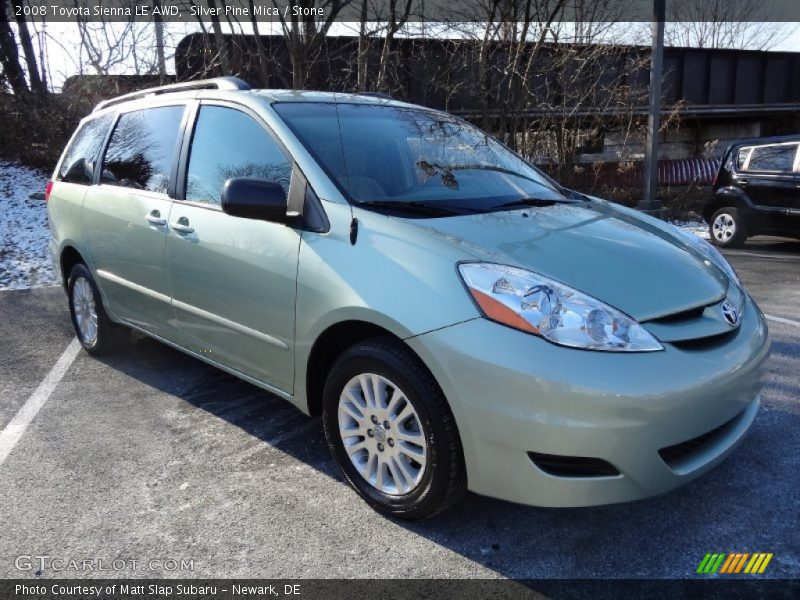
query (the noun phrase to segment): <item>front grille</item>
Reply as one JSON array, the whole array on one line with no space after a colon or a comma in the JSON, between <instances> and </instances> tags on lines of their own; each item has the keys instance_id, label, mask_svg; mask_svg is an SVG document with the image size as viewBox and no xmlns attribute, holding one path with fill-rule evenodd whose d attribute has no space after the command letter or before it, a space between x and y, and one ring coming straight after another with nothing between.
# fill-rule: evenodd
<instances>
[{"instance_id":1,"label":"front grille","mask_svg":"<svg viewBox=\"0 0 800 600\"><path fill-rule=\"evenodd\" d=\"M710 349L728 342L738 333L739 327L714 335L700 338L668 342L678 348L684 350L703 350Z\"/></svg>"},{"instance_id":2,"label":"front grille","mask_svg":"<svg viewBox=\"0 0 800 600\"><path fill-rule=\"evenodd\" d=\"M671 324L694 320L702 317L707 305L702 305L681 312L670 314L665 316L652 319L645 322Z\"/></svg>"},{"instance_id":3,"label":"front grille","mask_svg":"<svg viewBox=\"0 0 800 600\"><path fill-rule=\"evenodd\" d=\"M529 459L540 469L546 473L560 477L584 478L617 476L621 473L611 464L599 458L563 456L528 452Z\"/></svg>"},{"instance_id":4,"label":"front grille","mask_svg":"<svg viewBox=\"0 0 800 600\"><path fill-rule=\"evenodd\" d=\"M743 413L739 413L738 415L720 426L699 436L677 444L660 449L659 454L664 461L670 468L675 469L680 467L681 463L692 459L703 452L712 444L730 430L741 417Z\"/></svg>"}]
</instances>

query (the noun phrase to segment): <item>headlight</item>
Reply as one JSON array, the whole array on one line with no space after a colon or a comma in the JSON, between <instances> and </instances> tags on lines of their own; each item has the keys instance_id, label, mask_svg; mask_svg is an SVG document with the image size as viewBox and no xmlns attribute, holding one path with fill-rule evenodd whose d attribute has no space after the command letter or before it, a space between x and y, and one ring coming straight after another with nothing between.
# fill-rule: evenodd
<instances>
[{"instance_id":1,"label":"headlight","mask_svg":"<svg viewBox=\"0 0 800 600\"><path fill-rule=\"evenodd\" d=\"M741 283L734 269L724 257L712 244L692 233L676 227L675 230L682 239L704 256L713 264L722 270L735 282L737 286L741 287Z\"/></svg>"},{"instance_id":2,"label":"headlight","mask_svg":"<svg viewBox=\"0 0 800 600\"><path fill-rule=\"evenodd\" d=\"M661 344L638 323L618 310L563 284L529 271L518 268L488 263L464 263L459 265L459 271L468 289L485 316L494 321L544 338L556 344L576 348L609 351L630 352L663 350Z\"/></svg>"}]
</instances>

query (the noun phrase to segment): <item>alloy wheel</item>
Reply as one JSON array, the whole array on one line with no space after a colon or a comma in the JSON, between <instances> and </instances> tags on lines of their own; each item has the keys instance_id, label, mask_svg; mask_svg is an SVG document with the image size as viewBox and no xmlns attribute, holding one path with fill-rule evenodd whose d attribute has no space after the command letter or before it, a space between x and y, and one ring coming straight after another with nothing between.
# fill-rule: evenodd
<instances>
[{"instance_id":1,"label":"alloy wheel","mask_svg":"<svg viewBox=\"0 0 800 600\"><path fill-rule=\"evenodd\" d=\"M83 277L78 277L73 284L72 296L76 323L84 343L91 347L96 342L98 330L98 318L92 289L88 281Z\"/></svg>"},{"instance_id":2,"label":"alloy wheel","mask_svg":"<svg viewBox=\"0 0 800 600\"><path fill-rule=\"evenodd\" d=\"M391 381L375 373L363 373L352 378L344 387L339 399L338 410L339 433L349 459L363 478L376 489L387 495L400 496L410 493L418 486L424 474L428 457L428 448L419 415L403 391Z\"/></svg>"},{"instance_id":3,"label":"alloy wheel","mask_svg":"<svg viewBox=\"0 0 800 600\"><path fill-rule=\"evenodd\" d=\"M727 243L736 235L736 222L730 214L722 213L717 216L712 225L712 232L716 240L722 243Z\"/></svg>"}]
</instances>

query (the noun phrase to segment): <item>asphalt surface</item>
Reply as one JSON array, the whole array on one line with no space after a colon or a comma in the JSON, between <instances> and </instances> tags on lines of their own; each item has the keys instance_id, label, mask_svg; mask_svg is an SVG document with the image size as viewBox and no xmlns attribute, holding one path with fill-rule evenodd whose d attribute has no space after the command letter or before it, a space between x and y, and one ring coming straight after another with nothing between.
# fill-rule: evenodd
<instances>
[{"instance_id":1,"label":"asphalt surface","mask_svg":"<svg viewBox=\"0 0 800 600\"><path fill-rule=\"evenodd\" d=\"M774 557L764 576L800 578L800 325L770 321L773 349L763 408L746 440L722 466L689 485L664 496L623 505L578 509L527 508L470 494L462 504L433 520L419 523L392 521L373 512L342 482L324 446L321 425L273 396L156 342L141 338L113 357L98 361L81 352L0 468L0 577L417 577L606 578L629 577L692 577L705 552L774 552ZM5 427L50 370L73 337L63 292L57 288L0 292L0 427ZM761 238L728 255L749 290L767 315L800 323L800 243ZM90 561L87 566L52 568L51 559ZM98 571L115 560L126 562L120 570Z\"/></svg>"}]
</instances>

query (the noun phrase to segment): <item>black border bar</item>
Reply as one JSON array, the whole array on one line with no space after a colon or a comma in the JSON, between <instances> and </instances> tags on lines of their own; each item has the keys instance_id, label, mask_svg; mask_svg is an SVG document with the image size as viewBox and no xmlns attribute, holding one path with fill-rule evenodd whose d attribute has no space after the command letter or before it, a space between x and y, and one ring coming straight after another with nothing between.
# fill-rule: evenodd
<instances>
[{"instance_id":1,"label":"black border bar","mask_svg":"<svg viewBox=\"0 0 800 600\"><path fill-rule=\"evenodd\" d=\"M800 597L800 580L755 578L751 576L732 576L728 578L719 577L662 580L646 579L602 580L581 579L537 580L483 579L436 580L426 579L266 579L262 580L208 579L16 579L0 580L0 600L221 600L273 598L283 600L399 600L482 598L524 600L546 598L569 600L583 598L598 600L701 598L709 599L762 598L776 599Z\"/></svg>"},{"instance_id":2,"label":"black border bar","mask_svg":"<svg viewBox=\"0 0 800 600\"><path fill-rule=\"evenodd\" d=\"M45 20L49 22L73 22L77 20L103 22L151 21L158 19L165 21L209 23L213 20L249 23L254 16L258 22L274 22L310 19L321 22L361 22L362 0L232 0L71 0L8 0L10 7L5 19L12 21L20 15L29 20ZM570 0L536 0L530 3L519 2L516 14L501 10L491 11L494 0L411 0L408 22L451 23L519 22L525 19L524 10L528 10L528 20L539 22L650 22L653 15L653 0L612 0L593 2ZM796 0L731 0L722 4L717 0L666 0L666 22L800 22L800 2ZM404 13L406 0L368 0L367 22L384 22L389 19L391 5Z\"/></svg>"}]
</instances>

